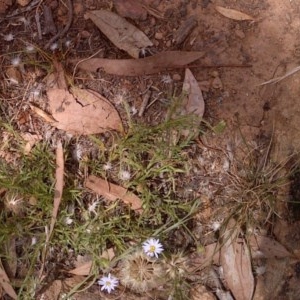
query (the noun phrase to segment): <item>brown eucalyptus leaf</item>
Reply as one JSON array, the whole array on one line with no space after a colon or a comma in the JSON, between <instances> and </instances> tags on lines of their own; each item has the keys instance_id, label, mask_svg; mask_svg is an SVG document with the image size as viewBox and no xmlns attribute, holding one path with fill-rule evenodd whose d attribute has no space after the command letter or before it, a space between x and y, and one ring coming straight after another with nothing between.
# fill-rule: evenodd
<instances>
[{"instance_id":1,"label":"brown eucalyptus leaf","mask_svg":"<svg viewBox=\"0 0 300 300\"><path fill-rule=\"evenodd\" d=\"M95 24L107 37L115 46L127 52L131 56L135 58L139 57L140 50L153 45L147 36L141 31L125 19L114 13L109 11L103 10L97 10L93 11L88 11L85 15L85 17L91 19Z\"/></svg>"},{"instance_id":2,"label":"brown eucalyptus leaf","mask_svg":"<svg viewBox=\"0 0 300 300\"><path fill-rule=\"evenodd\" d=\"M93 263L91 259L90 261L88 261L77 267L69 271L68 272L68 273L76 275L87 276L90 274L91 268Z\"/></svg>"},{"instance_id":3,"label":"brown eucalyptus leaf","mask_svg":"<svg viewBox=\"0 0 300 300\"><path fill-rule=\"evenodd\" d=\"M68 90L57 88L47 90L47 94L49 101L49 105L52 115L57 122L51 124L57 128L64 130L70 133L84 135L100 133L110 130L124 131L123 130L121 119L118 113L112 104L106 99L97 93L89 90L85 90L74 87L71 89L72 95Z\"/></svg>"},{"instance_id":4,"label":"brown eucalyptus leaf","mask_svg":"<svg viewBox=\"0 0 300 300\"><path fill-rule=\"evenodd\" d=\"M273 239L266 236L257 235L255 236L251 236L250 241L250 246L252 251L261 251L266 258L283 258L292 256L292 254L281 244Z\"/></svg>"},{"instance_id":5,"label":"brown eucalyptus leaf","mask_svg":"<svg viewBox=\"0 0 300 300\"><path fill-rule=\"evenodd\" d=\"M147 16L147 11L143 8L141 3L140 3L136 0L114 0L113 2L116 10L119 15L123 17L128 18L135 20L146 20Z\"/></svg>"},{"instance_id":6,"label":"brown eucalyptus leaf","mask_svg":"<svg viewBox=\"0 0 300 300\"><path fill-rule=\"evenodd\" d=\"M141 212L142 208L142 202L140 198L126 189L122 187L115 184L113 184L101 178L97 177L93 175L91 175L86 179L85 186L88 188L107 199L109 201L114 201L118 199L122 200L125 204L127 204L131 205L132 209L138 211L136 212Z\"/></svg>"},{"instance_id":7,"label":"brown eucalyptus leaf","mask_svg":"<svg viewBox=\"0 0 300 300\"><path fill-rule=\"evenodd\" d=\"M51 236L53 230L55 225L59 209L60 203L61 203L64 185L64 158L63 147L61 142L60 139L57 143L56 154L56 165L55 180L56 178L55 185L53 207L51 223L49 232L49 236Z\"/></svg>"},{"instance_id":8,"label":"brown eucalyptus leaf","mask_svg":"<svg viewBox=\"0 0 300 300\"><path fill-rule=\"evenodd\" d=\"M224 278L235 299L240 300L251 300L254 290L254 279L252 271L250 252L244 239L238 239L239 228L234 220L230 220L228 225L225 231L222 236L223 238L223 242L220 255L221 265L223 268L224 274Z\"/></svg>"},{"instance_id":9,"label":"brown eucalyptus leaf","mask_svg":"<svg viewBox=\"0 0 300 300\"><path fill-rule=\"evenodd\" d=\"M58 300L61 292L62 286L62 281L60 280L54 280L48 287L40 296L38 299L41 300Z\"/></svg>"},{"instance_id":10,"label":"brown eucalyptus leaf","mask_svg":"<svg viewBox=\"0 0 300 300\"><path fill-rule=\"evenodd\" d=\"M73 61L74 63L78 63L78 67L82 69L87 71L94 72L101 68L107 73L115 75L124 76L135 76L155 74L168 69L172 69L186 67L188 64L201 58L206 54L198 51L193 52L185 51L167 51L165 52L159 53L149 57L138 59L112 59L94 58L85 60L81 62Z\"/></svg>"},{"instance_id":11,"label":"brown eucalyptus leaf","mask_svg":"<svg viewBox=\"0 0 300 300\"><path fill-rule=\"evenodd\" d=\"M219 6L215 6L215 9L222 15L226 17L231 19L240 21L247 20L253 20L255 19L251 16L242 12L233 9L229 9Z\"/></svg>"}]
</instances>

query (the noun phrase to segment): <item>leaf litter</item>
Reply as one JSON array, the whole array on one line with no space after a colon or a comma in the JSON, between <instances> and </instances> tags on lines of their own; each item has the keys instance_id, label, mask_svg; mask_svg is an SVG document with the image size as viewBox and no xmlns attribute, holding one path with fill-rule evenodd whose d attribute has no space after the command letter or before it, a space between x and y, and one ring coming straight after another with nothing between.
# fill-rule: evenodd
<instances>
[{"instance_id":1,"label":"leaf litter","mask_svg":"<svg viewBox=\"0 0 300 300\"><path fill-rule=\"evenodd\" d=\"M123 131L122 121L117 111L109 101L99 94L90 90L80 89L74 86L69 91L62 66L58 63L56 63L56 71L54 75L55 80L52 88L48 88L47 93L49 107L52 117L50 117L45 113L39 109L32 107L37 114L43 117L46 121L50 121L52 126L73 134L86 135L100 133L110 130ZM52 118L56 120L52 123Z\"/></svg>"},{"instance_id":2,"label":"leaf litter","mask_svg":"<svg viewBox=\"0 0 300 300\"><path fill-rule=\"evenodd\" d=\"M95 24L110 40L114 45L120 49L125 51L131 56L135 58L139 58L139 54L142 49L152 46L153 44L145 34L125 19L114 13L109 11L103 10L98 10L94 11L90 11L85 14L85 17L91 19Z\"/></svg>"},{"instance_id":3,"label":"leaf litter","mask_svg":"<svg viewBox=\"0 0 300 300\"><path fill-rule=\"evenodd\" d=\"M74 60L73 63L77 64L80 69L92 72L96 72L99 69L103 69L106 73L115 75L124 76L134 76L149 75L165 71L168 69L173 69L185 67L189 64L205 56L205 53L200 51L166 51L147 57L139 59L116 59L94 58L83 60L82 61Z\"/></svg>"},{"instance_id":4,"label":"leaf litter","mask_svg":"<svg viewBox=\"0 0 300 300\"><path fill-rule=\"evenodd\" d=\"M115 201L118 199L122 200L125 204L127 204L131 205L132 209L140 213L142 210L142 202L140 198L131 192L124 188L115 184L109 182L101 178L97 177L93 175L90 175L87 179L84 186L92 190L109 201Z\"/></svg>"},{"instance_id":5,"label":"leaf litter","mask_svg":"<svg viewBox=\"0 0 300 300\"><path fill-rule=\"evenodd\" d=\"M239 21L250 20L254 20L254 18L253 17L249 15L234 9L231 9L225 8L221 6L216 6L215 9L222 15L230 19L236 20Z\"/></svg>"},{"instance_id":6,"label":"leaf litter","mask_svg":"<svg viewBox=\"0 0 300 300\"><path fill-rule=\"evenodd\" d=\"M241 300L251 300L254 292L254 279L252 271L251 256L245 239L238 237L240 231L235 221L232 218L229 222L227 227L222 235L222 239L223 243L220 252L220 259L224 274L224 278L228 287L236 299Z\"/></svg>"}]
</instances>

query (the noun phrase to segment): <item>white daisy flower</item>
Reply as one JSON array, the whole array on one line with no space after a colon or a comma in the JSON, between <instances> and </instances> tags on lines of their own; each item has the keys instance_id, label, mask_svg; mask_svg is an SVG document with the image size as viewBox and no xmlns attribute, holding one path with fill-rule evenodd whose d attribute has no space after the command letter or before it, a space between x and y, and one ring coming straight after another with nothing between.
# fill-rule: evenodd
<instances>
[{"instance_id":1,"label":"white daisy flower","mask_svg":"<svg viewBox=\"0 0 300 300\"><path fill-rule=\"evenodd\" d=\"M14 35L11 33L4 35L3 38L5 41L13 41L14 39Z\"/></svg>"},{"instance_id":2,"label":"white daisy flower","mask_svg":"<svg viewBox=\"0 0 300 300\"><path fill-rule=\"evenodd\" d=\"M120 172L119 177L120 179L124 181L128 181L131 177L131 175L129 171L124 170Z\"/></svg>"},{"instance_id":3,"label":"white daisy flower","mask_svg":"<svg viewBox=\"0 0 300 300\"><path fill-rule=\"evenodd\" d=\"M110 274L110 273L106 276L104 276L99 280L97 281L98 285L102 286L101 289L102 291L105 290L109 293L113 290L118 286L119 280L115 277Z\"/></svg>"},{"instance_id":4,"label":"white daisy flower","mask_svg":"<svg viewBox=\"0 0 300 300\"><path fill-rule=\"evenodd\" d=\"M158 255L163 252L164 248L163 250L162 244L161 244L158 239L151 238L144 242L142 246L145 253L147 255L151 257L156 256L154 257L158 258Z\"/></svg>"}]
</instances>

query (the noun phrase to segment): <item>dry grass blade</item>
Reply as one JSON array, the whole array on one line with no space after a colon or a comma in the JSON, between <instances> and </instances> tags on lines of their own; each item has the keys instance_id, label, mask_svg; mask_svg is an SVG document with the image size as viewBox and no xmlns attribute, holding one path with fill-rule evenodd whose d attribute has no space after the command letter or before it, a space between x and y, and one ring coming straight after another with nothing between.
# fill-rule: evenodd
<instances>
[{"instance_id":1,"label":"dry grass blade","mask_svg":"<svg viewBox=\"0 0 300 300\"><path fill-rule=\"evenodd\" d=\"M80 68L87 71L95 72L99 69L103 68L106 73L122 76L132 76L149 75L153 74L158 73L167 69L181 68L186 66L190 63L202 58L205 54L204 52L196 51L192 52L186 51L167 51L152 56L140 59L112 59L94 58L83 61L79 63L78 60L73 61Z\"/></svg>"},{"instance_id":2,"label":"dry grass blade","mask_svg":"<svg viewBox=\"0 0 300 300\"><path fill-rule=\"evenodd\" d=\"M100 178L93 175L90 175L87 179L85 183L85 186L110 201L114 201L118 199L120 199L125 203L131 205L132 209L138 212L141 212L142 208L142 203L141 199L132 193L128 191L124 188L120 186L110 183L105 180Z\"/></svg>"},{"instance_id":3,"label":"dry grass blade","mask_svg":"<svg viewBox=\"0 0 300 300\"><path fill-rule=\"evenodd\" d=\"M288 72L284 75L279 77L274 78L265 82L261 83L260 86L263 86L264 85L277 83L289 77L290 76L291 76L300 70L300 66L297 66L297 67Z\"/></svg>"},{"instance_id":4,"label":"dry grass blade","mask_svg":"<svg viewBox=\"0 0 300 300\"><path fill-rule=\"evenodd\" d=\"M3 268L1 261L0 262L0 284L4 290L11 298L16 299L18 298L16 293L13 288L7 275Z\"/></svg>"}]
</instances>

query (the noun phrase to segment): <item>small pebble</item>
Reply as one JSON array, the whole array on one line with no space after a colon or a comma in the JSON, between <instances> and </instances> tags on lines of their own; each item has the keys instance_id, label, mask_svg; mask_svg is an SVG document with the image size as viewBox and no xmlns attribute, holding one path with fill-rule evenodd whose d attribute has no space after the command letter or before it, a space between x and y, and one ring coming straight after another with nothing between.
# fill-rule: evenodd
<instances>
[{"instance_id":1,"label":"small pebble","mask_svg":"<svg viewBox=\"0 0 300 300\"><path fill-rule=\"evenodd\" d=\"M166 43L166 47L169 47L167 48L171 47L172 43L169 39Z\"/></svg>"},{"instance_id":2,"label":"small pebble","mask_svg":"<svg viewBox=\"0 0 300 300\"><path fill-rule=\"evenodd\" d=\"M212 78L213 76L214 78L219 77L219 75L218 71L212 71L211 74Z\"/></svg>"},{"instance_id":3,"label":"small pebble","mask_svg":"<svg viewBox=\"0 0 300 300\"><path fill-rule=\"evenodd\" d=\"M241 30L235 30L235 34L238 38L243 39L245 38L245 33Z\"/></svg>"},{"instance_id":4,"label":"small pebble","mask_svg":"<svg viewBox=\"0 0 300 300\"><path fill-rule=\"evenodd\" d=\"M213 79L212 86L214 89L221 89L223 88L223 84L220 78L218 77L217 77Z\"/></svg>"},{"instance_id":5,"label":"small pebble","mask_svg":"<svg viewBox=\"0 0 300 300\"><path fill-rule=\"evenodd\" d=\"M154 37L155 37L156 40L160 40L163 39L164 35L163 37L163 33L159 32L156 32Z\"/></svg>"}]
</instances>

